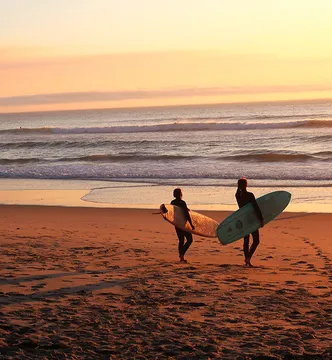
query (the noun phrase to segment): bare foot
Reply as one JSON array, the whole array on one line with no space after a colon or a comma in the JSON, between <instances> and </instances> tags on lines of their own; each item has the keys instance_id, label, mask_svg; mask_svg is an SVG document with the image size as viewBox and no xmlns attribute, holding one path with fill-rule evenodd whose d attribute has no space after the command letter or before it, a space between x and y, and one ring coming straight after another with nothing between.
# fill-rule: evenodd
<instances>
[{"instance_id":1,"label":"bare foot","mask_svg":"<svg viewBox=\"0 0 332 360\"><path fill-rule=\"evenodd\" d=\"M246 266L250 267L254 267L251 263L250 258L246 258L245 261Z\"/></svg>"}]
</instances>

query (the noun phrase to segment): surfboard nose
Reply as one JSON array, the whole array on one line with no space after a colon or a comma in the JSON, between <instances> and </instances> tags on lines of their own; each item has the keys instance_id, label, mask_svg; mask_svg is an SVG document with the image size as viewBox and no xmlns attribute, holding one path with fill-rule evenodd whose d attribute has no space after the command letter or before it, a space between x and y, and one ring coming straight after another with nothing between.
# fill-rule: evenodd
<instances>
[{"instance_id":1,"label":"surfboard nose","mask_svg":"<svg viewBox=\"0 0 332 360\"><path fill-rule=\"evenodd\" d=\"M164 212L164 214L168 212L167 208L166 208L165 204L161 204L163 205L160 205L160 209L163 214Z\"/></svg>"}]
</instances>

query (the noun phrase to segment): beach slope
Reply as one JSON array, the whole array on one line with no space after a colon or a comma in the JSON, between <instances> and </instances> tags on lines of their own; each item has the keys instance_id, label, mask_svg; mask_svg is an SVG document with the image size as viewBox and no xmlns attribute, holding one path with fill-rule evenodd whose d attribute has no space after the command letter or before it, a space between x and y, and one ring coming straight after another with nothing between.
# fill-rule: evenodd
<instances>
[{"instance_id":1,"label":"beach slope","mask_svg":"<svg viewBox=\"0 0 332 360\"><path fill-rule=\"evenodd\" d=\"M173 227L150 210L79 208L7 205L0 208L0 358L5 359L173 359L252 359L265 357L269 359L302 359L306 358L323 359L332 358L332 313L331 309L332 253L330 229L332 214L284 213L261 230L261 242L252 260L254 268L243 267L242 240L223 247L217 239L209 239L196 236L187 256L189 263L183 264L178 261L176 235ZM224 212L202 212L220 222L230 213Z\"/></svg>"}]
</instances>

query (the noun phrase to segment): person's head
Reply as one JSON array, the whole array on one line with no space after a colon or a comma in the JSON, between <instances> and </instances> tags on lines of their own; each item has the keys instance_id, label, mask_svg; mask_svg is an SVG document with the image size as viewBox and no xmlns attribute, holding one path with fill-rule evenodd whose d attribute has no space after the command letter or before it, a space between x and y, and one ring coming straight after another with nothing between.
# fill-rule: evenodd
<instances>
[{"instance_id":1,"label":"person's head","mask_svg":"<svg viewBox=\"0 0 332 360\"><path fill-rule=\"evenodd\" d=\"M173 195L176 199L181 199L182 197L182 192L181 188L176 188L175 190L174 188Z\"/></svg>"},{"instance_id":2,"label":"person's head","mask_svg":"<svg viewBox=\"0 0 332 360\"><path fill-rule=\"evenodd\" d=\"M243 177L239 179L238 182L238 189L242 191L245 191L247 187L248 183L246 178L244 177Z\"/></svg>"}]
</instances>

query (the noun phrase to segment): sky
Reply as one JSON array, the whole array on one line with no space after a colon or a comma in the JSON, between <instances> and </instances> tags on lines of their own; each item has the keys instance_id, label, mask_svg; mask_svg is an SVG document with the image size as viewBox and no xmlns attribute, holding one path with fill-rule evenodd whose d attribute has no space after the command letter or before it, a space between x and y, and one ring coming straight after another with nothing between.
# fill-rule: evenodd
<instances>
[{"instance_id":1,"label":"sky","mask_svg":"<svg viewBox=\"0 0 332 360\"><path fill-rule=\"evenodd\" d=\"M259 101L328 98L332 98L332 0L99 0L0 0L0 112L5 112L163 105Z\"/></svg>"}]
</instances>

